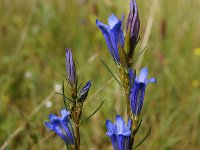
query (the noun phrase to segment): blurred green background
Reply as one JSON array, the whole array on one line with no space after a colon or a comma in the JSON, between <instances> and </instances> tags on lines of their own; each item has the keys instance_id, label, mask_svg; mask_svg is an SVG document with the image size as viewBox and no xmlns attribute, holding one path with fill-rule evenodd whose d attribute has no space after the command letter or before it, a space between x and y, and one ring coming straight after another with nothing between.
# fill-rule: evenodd
<instances>
[{"instance_id":1,"label":"blurred green background","mask_svg":"<svg viewBox=\"0 0 200 150\"><path fill-rule=\"evenodd\" d=\"M53 93L59 91L62 78L62 74L65 74L65 49L71 47L79 75L80 84L92 79L92 87L87 101L85 105L83 115L87 116L94 111L103 100L107 100L101 109L92 118L89 122L81 127L81 137L82 149L94 150L113 149L109 139L105 134L106 130L105 125L105 119L114 119L115 109L122 115L125 113L124 93L114 81L108 82L112 77L102 64L100 60L101 57L114 72L116 71L114 64L108 52L103 36L96 26L95 22L96 18L106 23L108 16L113 13L119 17L123 14L127 17L129 6L129 0L25 0L0 0L0 122L0 145L7 145L6 149L10 150L33 149L65 149L64 142L52 132L44 127L44 121L48 121L48 115L51 113L60 114L59 110L63 107L62 97ZM149 85L146 91L145 103L141 115L143 119L143 123L136 138L135 143L137 144L151 125L152 131L147 141L137 149L160 150L196 150L200 149L200 78L199 74L200 64L200 0L195 0L191 1L185 0L159 0L157 5L150 37L147 45L142 65L149 68L150 76L157 77L157 84ZM140 35L142 40L144 35L149 13L152 8L152 1L138 0L138 4L141 23ZM138 52L142 43L139 42L137 49Z\"/></svg>"}]
</instances>

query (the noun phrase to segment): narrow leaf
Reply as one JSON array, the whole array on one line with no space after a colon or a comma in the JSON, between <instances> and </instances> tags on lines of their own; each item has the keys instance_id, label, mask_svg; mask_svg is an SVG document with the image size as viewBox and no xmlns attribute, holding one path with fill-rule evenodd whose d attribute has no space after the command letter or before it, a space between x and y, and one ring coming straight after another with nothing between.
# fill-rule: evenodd
<instances>
[{"instance_id":1,"label":"narrow leaf","mask_svg":"<svg viewBox=\"0 0 200 150\"><path fill-rule=\"evenodd\" d=\"M143 142L147 139L151 132L151 127L149 127L149 129L147 133L144 137L137 145L133 147L133 150L134 150L140 146L142 143L143 145Z\"/></svg>"},{"instance_id":2,"label":"narrow leaf","mask_svg":"<svg viewBox=\"0 0 200 150\"><path fill-rule=\"evenodd\" d=\"M135 63L139 57L146 49L146 47L143 49L142 49L136 58L137 59L132 62Z\"/></svg>"},{"instance_id":3,"label":"narrow leaf","mask_svg":"<svg viewBox=\"0 0 200 150\"><path fill-rule=\"evenodd\" d=\"M66 150L70 150L70 148L69 144L66 144Z\"/></svg>"},{"instance_id":4,"label":"narrow leaf","mask_svg":"<svg viewBox=\"0 0 200 150\"><path fill-rule=\"evenodd\" d=\"M120 82L114 74L106 64L101 58L101 61L105 67L116 81L120 86L121 86Z\"/></svg>"},{"instance_id":5,"label":"narrow leaf","mask_svg":"<svg viewBox=\"0 0 200 150\"><path fill-rule=\"evenodd\" d=\"M63 94L61 93L55 92L55 94L62 95L64 98L65 96L65 101L69 100L69 101L73 103L73 101L69 98Z\"/></svg>"},{"instance_id":6,"label":"narrow leaf","mask_svg":"<svg viewBox=\"0 0 200 150\"><path fill-rule=\"evenodd\" d=\"M80 125L86 122L99 110L102 106L105 101L105 99L94 112L89 116L85 119L81 121Z\"/></svg>"},{"instance_id":7,"label":"narrow leaf","mask_svg":"<svg viewBox=\"0 0 200 150\"><path fill-rule=\"evenodd\" d=\"M136 129L134 132L135 135L138 131L141 125L142 121L142 120L141 118Z\"/></svg>"},{"instance_id":8,"label":"narrow leaf","mask_svg":"<svg viewBox=\"0 0 200 150\"><path fill-rule=\"evenodd\" d=\"M64 90L64 80L62 78L62 91L63 95L62 93L63 97L63 100L65 107L69 108L68 107L68 106L66 102L66 98Z\"/></svg>"}]
</instances>

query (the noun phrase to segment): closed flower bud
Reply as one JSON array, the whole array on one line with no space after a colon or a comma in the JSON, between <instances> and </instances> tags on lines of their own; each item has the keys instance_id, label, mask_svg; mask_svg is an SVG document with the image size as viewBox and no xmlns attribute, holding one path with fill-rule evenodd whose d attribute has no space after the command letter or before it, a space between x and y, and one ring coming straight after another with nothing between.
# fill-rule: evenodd
<instances>
[{"instance_id":1,"label":"closed flower bud","mask_svg":"<svg viewBox=\"0 0 200 150\"><path fill-rule=\"evenodd\" d=\"M79 102L84 102L84 101L87 97L89 90L91 86L91 81L88 81L82 89L81 89L79 98Z\"/></svg>"},{"instance_id":2,"label":"closed flower bud","mask_svg":"<svg viewBox=\"0 0 200 150\"><path fill-rule=\"evenodd\" d=\"M131 59L134 54L134 50L136 46L139 39L140 20L139 17L138 12L138 8L136 2L136 0L131 0L130 3L130 10L127 21L126 28L125 46L124 49L125 47L125 52L126 52L129 59L131 62Z\"/></svg>"},{"instance_id":3,"label":"closed flower bud","mask_svg":"<svg viewBox=\"0 0 200 150\"><path fill-rule=\"evenodd\" d=\"M68 80L71 86L71 87L75 89L77 85L77 80L76 69L73 59L71 49L67 49L66 52L66 68Z\"/></svg>"}]
</instances>

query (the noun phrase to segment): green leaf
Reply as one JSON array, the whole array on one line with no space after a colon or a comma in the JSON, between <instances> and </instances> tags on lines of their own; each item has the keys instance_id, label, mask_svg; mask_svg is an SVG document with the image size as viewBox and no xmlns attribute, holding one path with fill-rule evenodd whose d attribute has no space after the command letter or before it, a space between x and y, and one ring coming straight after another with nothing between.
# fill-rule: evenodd
<instances>
[{"instance_id":1,"label":"green leaf","mask_svg":"<svg viewBox=\"0 0 200 150\"><path fill-rule=\"evenodd\" d=\"M66 150L70 150L70 145L68 144L66 144Z\"/></svg>"},{"instance_id":2,"label":"green leaf","mask_svg":"<svg viewBox=\"0 0 200 150\"><path fill-rule=\"evenodd\" d=\"M146 49L146 47L143 49L142 49L136 58L133 63L135 63L139 57Z\"/></svg>"},{"instance_id":3,"label":"green leaf","mask_svg":"<svg viewBox=\"0 0 200 150\"><path fill-rule=\"evenodd\" d=\"M121 87L121 83L120 82L114 74L106 64L100 57L101 61L105 67L116 81Z\"/></svg>"},{"instance_id":4,"label":"green leaf","mask_svg":"<svg viewBox=\"0 0 200 150\"><path fill-rule=\"evenodd\" d=\"M136 129L134 132L135 135L138 131L141 125L142 121L142 120L141 118Z\"/></svg>"},{"instance_id":5,"label":"green leaf","mask_svg":"<svg viewBox=\"0 0 200 150\"><path fill-rule=\"evenodd\" d=\"M94 112L89 116L85 119L81 121L80 125L81 125L86 122L99 110L102 106L105 101L105 99Z\"/></svg>"},{"instance_id":6,"label":"green leaf","mask_svg":"<svg viewBox=\"0 0 200 150\"><path fill-rule=\"evenodd\" d=\"M142 143L143 145L143 142L147 139L151 132L151 127L149 127L149 129L147 133L144 137L137 145L133 147L133 150L134 150L140 146Z\"/></svg>"}]
</instances>

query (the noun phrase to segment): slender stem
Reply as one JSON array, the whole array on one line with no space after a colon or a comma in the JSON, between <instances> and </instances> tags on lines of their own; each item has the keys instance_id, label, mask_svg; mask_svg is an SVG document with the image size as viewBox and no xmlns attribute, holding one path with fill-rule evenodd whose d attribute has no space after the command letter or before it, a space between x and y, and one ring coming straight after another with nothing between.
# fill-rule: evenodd
<instances>
[{"instance_id":1,"label":"slender stem","mask_svg":"<svg viewBox=\"0 0 200 150\"><path fill-rule=\"evenodd\" d=\"M125 90L126 101L127 105L127 115L129 119L131 118L131 114L130 105L129 94L129 90Z\"/></svg>"},{"instance_id":2,"label":"slender stem","mask_svg":"<svg viewBox=\"0 0 200 150\"><path fill-rule=\"evenodd\" d=\"M131 139L130 146L132 149L134 142L134 140L136 133L138 123L137 119L133 118L135 119L132 119L132 124L131 131L132 129Z\"/></svg>"},{"instance_id":3,"label":"slender stem","mask_svg":"<svg viewBox=\"0 0 200 150\"><path fill-rule=\"evenodd\" d=\"M77 144L77 150L80 150L80 134L79 125L79 121L78 119L75 125L75 131Z\"/></svg>"}]
</instances>

